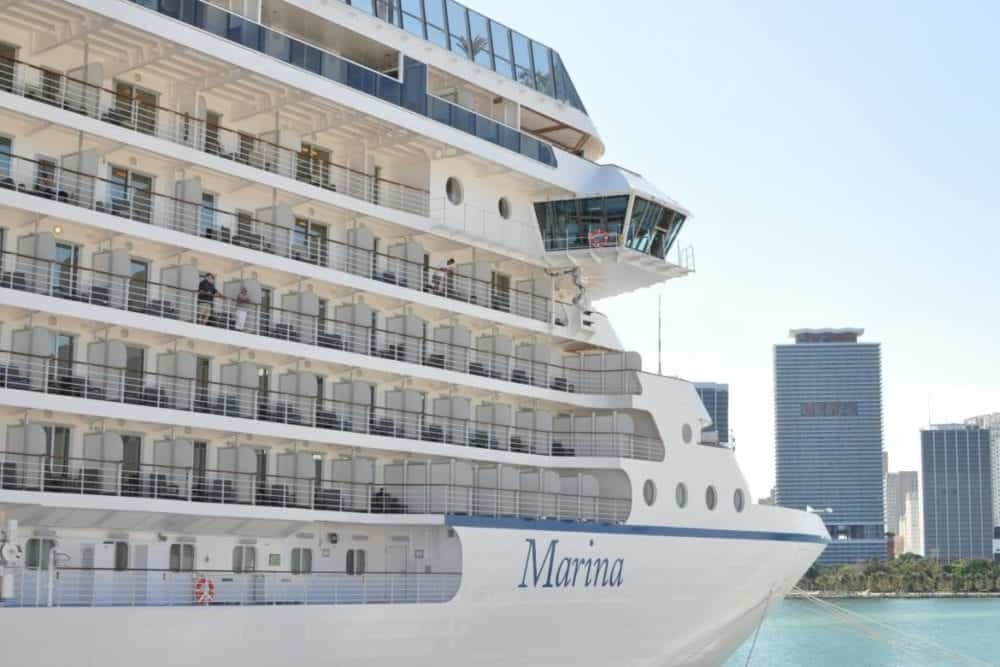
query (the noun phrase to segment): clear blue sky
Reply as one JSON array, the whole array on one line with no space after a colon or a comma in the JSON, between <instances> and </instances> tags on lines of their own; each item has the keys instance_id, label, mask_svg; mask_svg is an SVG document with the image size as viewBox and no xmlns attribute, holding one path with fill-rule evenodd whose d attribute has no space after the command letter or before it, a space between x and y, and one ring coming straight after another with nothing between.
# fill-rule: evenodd
<instances>
[{"instance_id":1,"label":"clear blue sky","mask_svg":"<svg viewBox=\"0 0 1000 667\"><path fill-rule=\"evenodd\" d=\"M468 5L558 49L609 150L604 159L638 171L694 212L680 242L695 246L697 274L598 304L613 319L626 346L642 352L646 369L656 369L656 300L662 292L664 305L664 371L692 379L731 383L731 419L739 458L756 496L766 495L773 481L773 343L784 342L790 327L859 326L883 346L884 433L891 469L919 469L919 429L929 421L955 421L981 412L1000 411L1000 203L1000 2L710 2L556 0L468 0Z\"/></svg>"}]
</instances>

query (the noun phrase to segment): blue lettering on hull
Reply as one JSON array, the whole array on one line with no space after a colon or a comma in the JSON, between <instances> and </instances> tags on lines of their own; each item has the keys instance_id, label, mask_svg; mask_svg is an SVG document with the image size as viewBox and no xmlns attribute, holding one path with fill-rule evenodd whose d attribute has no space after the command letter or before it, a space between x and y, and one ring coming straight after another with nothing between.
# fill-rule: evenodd
<instances>
[{"instance_id":1,"label":"blue lettering on hull","mask_svg":"<svg viewBox=\"0 0 1000 667\"><path fill-rule=\"evenodd\" d=\"M550 540L540 561L536 539L526 538L527 550L525 555L522 579L518 587L522 588L615 587L623 586L624 558L590 557L586 558L565 556L561 558L557 551L559 540Z\"/></svg>"}]
</instances>

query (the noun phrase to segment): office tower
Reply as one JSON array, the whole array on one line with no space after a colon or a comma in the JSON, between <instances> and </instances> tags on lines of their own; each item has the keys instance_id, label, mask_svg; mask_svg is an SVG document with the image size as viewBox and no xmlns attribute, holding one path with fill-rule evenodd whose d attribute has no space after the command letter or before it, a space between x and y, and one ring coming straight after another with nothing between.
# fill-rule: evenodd
<instances>
[{"instance_id":1,"label":"office tower","mask_svg":"<svg viewBox=\"0 0 1000 667\"><path fill-rule=\"evenodd\" d=\"M723 443L729 443L729 385L716 383L695 383L695 388L712 420L712 425L704 430L714 431L718 433L718 442Z\"/></svg>"},{"instance_id":2,"label":"office tower","mask_svg":"<svg viewBox=\"0 0 1000 667\"><path fill-rule=\"evenodd\" d=\"M990 431L991 449L991 474L993 490L992 509L994 527L997 532L996 538L1000 541L1000 411L989 414L973 417L965 422ZM997 549L1000 550L1000 544Z\"/></svg>"},{"instance_id":3,"label":"office tower","mask_svg":"<svg viewBox=\"0 0 1000 667\"><path fill-rule=\"evenodd\" d=\"M904 514L906 494L910 492L916 492L919 488L918 473L914 471L901 471L887 474L885 487L886 491L885 499L886 513L886 532L896 533L900 517Z\"/></svg>"},{"instance_id":4,"label":"office tower","mask_svg":"<svg viewBox=\"0 0 1000 667\"><path fill-rule=\"evenodd\" d=\"M990 431L969 424L948 424L934 426L921 432L921 445L923 485L924 546L927 557L945 563L961 559L990 559L992 555L992 486L990 470Z\"/></svg>"},{"instance_id":5,"label":"office tower","mask_svg":"<svg viewBox=\"0 0 1000 667\"><path fill-rule=\"evenodd\" d=\"M897 549L897 556L906 553L923 555L922 523L921 519L920 496L918 489L905 492L901 508L896 530L898 538L902 540L902 547Z\"/></svg>"},{"instance_id":6,"label":"office tower","mask_svg":"<svg viewBox=\"0 0 1000 667\"><path fill-rule=\"evenodd\" d=\"M777 505L820 511L833 540L819 560L823 563L854 562L874 558L885 559L881 371L880 344L858 342L864 329L800 329L789 332L795 343L775 345L776 493Z\"/></svg>"}]
</instances>

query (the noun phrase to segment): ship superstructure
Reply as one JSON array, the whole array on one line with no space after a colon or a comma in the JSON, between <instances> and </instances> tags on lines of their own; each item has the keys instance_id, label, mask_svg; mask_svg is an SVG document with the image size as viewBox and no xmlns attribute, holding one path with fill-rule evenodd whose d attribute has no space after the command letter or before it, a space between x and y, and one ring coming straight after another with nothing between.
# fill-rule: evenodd
<instances>
[{"instance_id":1,"label":"ship superstructure","mask_svg":"<svg viewBox=\"0 0 1000 667\"><path fill-rule=\"evenodd\" d=\"M730 448L720 445L691 383L646 372L591 302L691 273L694 255L678 241L689 212L634 172L597 162L605 149L559 54L537 41L449 0L15 0L0 3L0 572L0 655L19 662L171 665L194 660L246 664L324 658L333 664L384 665L405 656L409 664L709 664L723 660L822 550L827 535L815 516L753 504Z\"/></svg>"}]
</instances>

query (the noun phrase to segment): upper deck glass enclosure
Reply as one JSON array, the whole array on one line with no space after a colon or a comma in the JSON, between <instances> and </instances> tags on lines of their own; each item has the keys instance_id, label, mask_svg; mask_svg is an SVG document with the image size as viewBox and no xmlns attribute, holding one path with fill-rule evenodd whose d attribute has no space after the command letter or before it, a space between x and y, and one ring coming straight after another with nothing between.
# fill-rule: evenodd
<instances>
[{"instance_id":1,"label":"upper deck glass enclosure","mask_svg":"<svg viewBox=\"0 0 1000 667\"><path fill-rule=\"evenodd\" d=\"M570 105L585 114L586 110L557 52L527 37L452 0L341 0L347 4L394 25L495 72Z\"/></svg>"}]
</instances>

